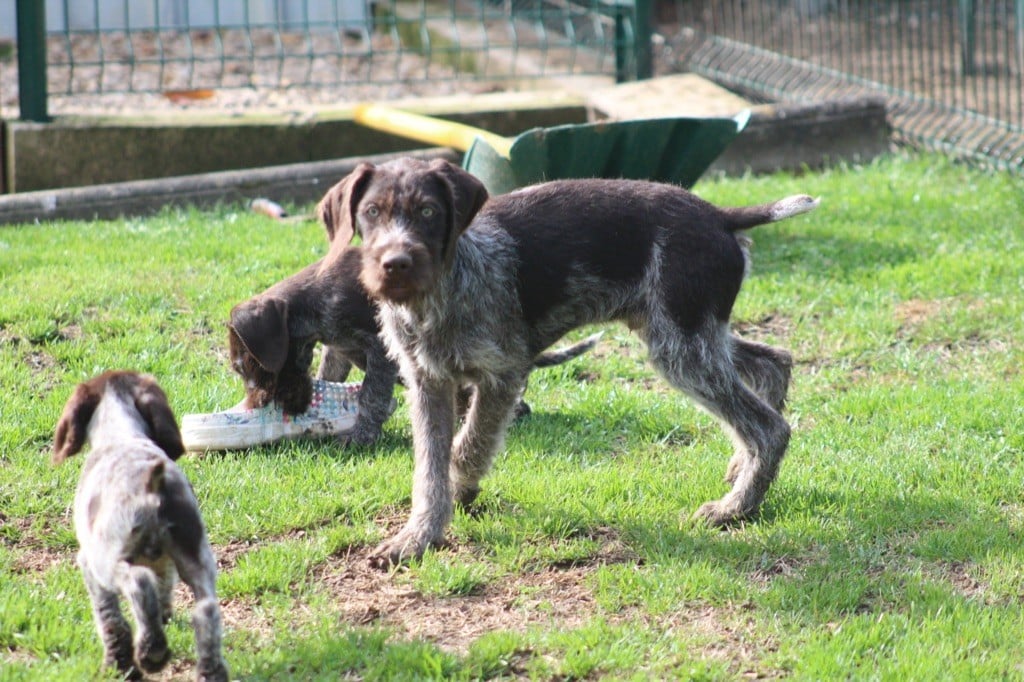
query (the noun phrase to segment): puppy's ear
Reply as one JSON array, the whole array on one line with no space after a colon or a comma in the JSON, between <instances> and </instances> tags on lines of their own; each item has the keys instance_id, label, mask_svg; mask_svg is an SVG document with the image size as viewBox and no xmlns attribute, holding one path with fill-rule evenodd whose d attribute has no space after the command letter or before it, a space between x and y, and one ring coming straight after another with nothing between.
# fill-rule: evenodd
<instances>
[{"instance_id":1,"label":"puppy's ear","mask_svg":"<svg viewBox=\"0 0 1024 682\"><path fill-rule=\"evenodd\" d=\"M267 297L258 297L236 305L231 312L230 330L264 370L277 374L284 366L288 354L289 338L287 323L288 317L288 303L282 299Z\"/></svg>"},{"instance_id":2,"label":"puppy's ear","mask_svg":"<svg viewBox=\"0 0 1024 682\"><path fill-rule=\"evenodd\" d=\"M489 197L488 193L483 183L476 177L459 167L443 159L436 159L430 163L430 168L440 175L449 188L452 205L453 226L459 234L467 228Z\"/></svg>"},{"instance_id":3,"label":"puppy's ear","mask_svg":"<svg viewBox=\"0 0 1024 682\"><path fill-rule=\"evenodd\" d=\"M461 168L442 159L437 159L430 163L430 169L440 177L449 190L449 213L451 221L448 227L448 238L445 245L445 254L452 254L455 240L465 231L489 197L487 190L481 181Z\"/></svg>"},{"instance_id":4,"label":"puppy's ear","mask_svg":"<svg viewBox=\"0 0 1024 682\"><path fill-rule=\"evenodd\" d=\"M148 425L151 439L163 450L172 461L177 459L185 452L180 432L176 420L165 393L151 377L140 377L133 391L133 397L136 408Z\"/></svg>"},{"instance_id":5,"label":"puppy's ear","mask_svg":"<svg viewBox=\"0 0 1024 682\"><path fill-rule=\"evenodd\" d=\"M88 425L102 397L102 389L90 383L83 383L78 385L66 404L56 427L51 462L58 465L67 458L80 452L84 446L88 435L87 431Z\"/></svg>"},{"instance_id":6,"label":"puppy's ear","mask_svg":"<svg viewBox=\"0 0 1024 682\"><path fill-rule=\"evenodd\" d=\"M356 234L357 227L355 211L375 169L370 163L360 163L351 173L336 184L327 192L317 207L317 212L326 230L329 242L333 244L336 240L343 244L351 242Z\"/></svg>"}]
</instances>

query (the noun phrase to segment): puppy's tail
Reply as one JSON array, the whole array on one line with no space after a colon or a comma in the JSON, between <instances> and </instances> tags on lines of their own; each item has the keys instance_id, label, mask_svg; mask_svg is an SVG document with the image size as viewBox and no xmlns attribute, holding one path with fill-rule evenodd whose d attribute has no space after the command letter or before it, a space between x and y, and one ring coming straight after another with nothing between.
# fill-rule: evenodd
<instances>
[{"instance_id":1,"label":"puppy's tail","mask_svg":"<svg viewBox=\"0 0 1024 682\"><path fill-rule=\"evenodd\" d=\"M569 361L593 349L603 335L603 332L598 332L575 344L552 351L547 351L542 353L536 357L533 364L534 368L552 367Z\"/></svg>"},{"instance_id":2,"label":"puppy's tail","mask_svg":"<svg viewBox=\"0 0 1024 682\"><path fill-rule=\"evenodd\" d=\"M820 199L805 195L794 195L769 203L752 206L721 209L726 217L725 229L730 232L746 230L766 223L775 222L813 210L819 205Z\"/></svg>"}]
</instances>

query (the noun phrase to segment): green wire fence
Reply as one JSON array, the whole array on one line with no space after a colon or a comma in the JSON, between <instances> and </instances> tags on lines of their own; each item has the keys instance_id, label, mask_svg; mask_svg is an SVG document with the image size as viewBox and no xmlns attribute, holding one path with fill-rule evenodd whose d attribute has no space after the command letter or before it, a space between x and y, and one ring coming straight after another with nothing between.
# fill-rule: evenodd
<instances>
[{"instance_id":1,"label":"green wire fence","mask_svg":"<svg viewBox=\"0 0 1024 682\"><path fill-rule=\"evenodd\" d=\"M632 0L177 0L51 0L57 11L44 18L40 0L18 0L19 67L22 119L46 120L46 96L127 92L138 93L260 87L272 88L380 85L447 81L508 83L584 75L607 75L622 80L637 78L636 9Z\"/></svg>"},{"instance_id":2,"label":"green wire fence","mask_svg":"<svg viewBox=\"0 0 1024 682\"><path fill-rule=\"evenodd\" d=\"M467 82L481 88L526 88L540 80L598 74L628 80L666 72L695 71L756 101L815 101L861 95L885 97L898 141L940 149L1018 171L1024 167L1024 0L17 0L20 104L23 119L46 120L48 96L114 92L144 92L228 88L352 87L354 99L366 85L415 84L422 90L441 82Z\"/></svg>"},{"instance_id":3,"label":"green wire fence","mask_svg":"<svg viewBox=\"0 0 1024 682\"><path fill-rule=\"evenodd\" d=\"M887 100L890 119L899 141L941 150L1007 169L1024 171L1024 0L800 0L752 3L745 0L679 0L659 7L659 35L664 37L660 61L665 70L698 72L756 101L811 101L859 95L881 96Z\"/></svg>"}]
</instances>

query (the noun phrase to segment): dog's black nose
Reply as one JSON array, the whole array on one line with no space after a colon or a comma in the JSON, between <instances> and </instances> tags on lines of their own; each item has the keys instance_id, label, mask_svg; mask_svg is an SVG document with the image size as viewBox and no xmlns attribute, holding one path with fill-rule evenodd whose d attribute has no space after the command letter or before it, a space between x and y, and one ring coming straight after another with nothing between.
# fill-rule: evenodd
<instances>
[{"instance_id":1,"label":"dog's black nose","mask_svg":"<svg viewBox=\"0 0 1024 682\"><path fill-rule=\"evenodd\" d=\"M382 259L381 264L386 273L391 274L400 274L408 271L412 266L412 258L408 254L402 253L394 253L386 256Z\"/></svg>"}]
</instances>

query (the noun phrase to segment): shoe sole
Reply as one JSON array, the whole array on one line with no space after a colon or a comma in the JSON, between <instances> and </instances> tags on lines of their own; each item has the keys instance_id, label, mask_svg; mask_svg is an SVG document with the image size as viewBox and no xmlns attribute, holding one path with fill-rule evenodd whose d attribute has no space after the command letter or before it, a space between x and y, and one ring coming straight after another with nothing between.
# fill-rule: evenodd
<instances>
[{"instance_id":1,"label":"shoe sole","mask_svg":"<svg viewBox=\"0 0 1024 682\"><path fill-rule=\"evenodd\" d=\"M186 450L192 452L244 449L285 439L320 438L338 435L353 428L357 420L359 383L344 384L316 380L314 384L314 398L310 408L303 414L294 416L285 414L273 404L260 409L237 409L205 414L186 414L181 419L181 436Z\"/></svg>"}]
</instances>

